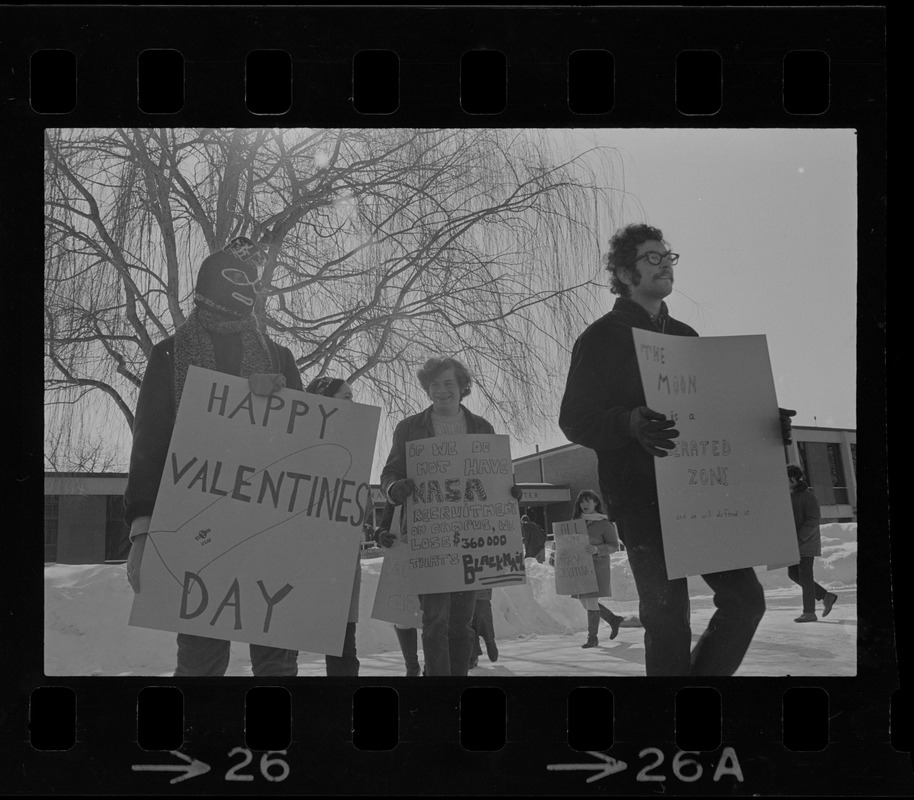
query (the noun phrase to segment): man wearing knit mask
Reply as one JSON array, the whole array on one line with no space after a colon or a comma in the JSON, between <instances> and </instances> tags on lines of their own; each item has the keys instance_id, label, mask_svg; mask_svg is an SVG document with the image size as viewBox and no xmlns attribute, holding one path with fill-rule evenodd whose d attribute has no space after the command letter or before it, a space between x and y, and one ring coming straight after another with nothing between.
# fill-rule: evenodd
<instances>
[{"instance_id":1,"label":"man wearing knit mask","mask_svg":"<svg viewBox=\"0 0 914 800\"><path fill-rule=\"evenodd\" d=\"M140 593L140 566L155 502L188 369L193 365L249 379L252 392L263 396L287 387L302 391L301 378L291 351L268 338L259 328L252 312L261 288L259 277L268 257L261 247L241 236L204 260L197 276L193 310L173 336L153 346L137 401L129 475L124 497L126 522L130 527L131 550L127 562L127 577L134 592ZM177 676L224 676L230 658L230 641L185 634L177 634ZM297 651L250 644L250 652L254 676L295 676L297 672Z\"/></svg>"}]
</instances>

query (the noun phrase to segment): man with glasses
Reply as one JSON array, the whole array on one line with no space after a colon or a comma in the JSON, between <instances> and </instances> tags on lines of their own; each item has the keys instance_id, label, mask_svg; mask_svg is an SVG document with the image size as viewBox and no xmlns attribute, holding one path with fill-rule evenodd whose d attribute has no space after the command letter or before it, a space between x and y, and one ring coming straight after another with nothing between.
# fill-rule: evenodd
<instances>
[{"instance_id":1,"label":"man with glasses","mask_svg":"<svg viewBox=\"0 0 914 800\"><path fill-rule=\"evenodd\" d=\"M738 668L765 610L764 591L751 567L702 576L714 592L715 613L695 649L691 648L690 608L687 579L667 579L653 458L667 456L679 434L671 420L646 406L632 335L633 327L678 336L698 336L693 328L669 316L665 298L671 295L678 254L671 252L660 230L642 223L621 228L612 238L605 265L611 276L611 291L618 295L612 310L585 330L574 347L558 423L569 440L597 451L600 489L627 551L640 602L639 616L645 631L645 665L647 675L732 675ZM789 416L781 416L785 439L789 436Z\"/></svg>"}]
</instances>

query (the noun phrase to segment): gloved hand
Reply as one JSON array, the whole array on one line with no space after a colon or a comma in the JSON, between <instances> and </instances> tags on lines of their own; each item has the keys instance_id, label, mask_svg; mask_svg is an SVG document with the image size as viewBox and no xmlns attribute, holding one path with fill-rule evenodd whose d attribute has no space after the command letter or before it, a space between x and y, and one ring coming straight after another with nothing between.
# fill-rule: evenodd
<instances>
[{"instance_id":1,"label":"gloved hand","mask_svg":"<svg viewBox=\"0 0 914 800\"><path fill-rule=\"evenodd\" d=\"M597 547L589 543L585 548L585 553L589 555L595 555L598 551Z\"/></svg>"},{"instance_id":2,"label":"gloved hand","mask_svg":"<svg viewBox=\"0 0 914 800\"><path fill-rule=\"evenodd\" d=\"M391 548L396 544L397 538L396 534L388 530L382 530L384 529L378 531L377 542L382 548Z\"/></svg>"},{"instance_id":3,"label":"gloved hand","mask_svg":"<svg viewBox=\"0 0 914 800\"><path fill-rule=\"evenodd\" d=\"M797 412L794 410L779 408L779 412L783 443L786 445L792 443L792 424L791 417L795 416Z\"/></svg>"},{"instance_id":4,"label":"gloved hand","mask_svg":"<svg viewBox=\"0 0 914 800\"><path fill-rule=\"evenodd\" d=\"M126 568L128 583L137 595L140 591L140 568L151 519L151 516L143 516L135 519L132 523L129 535L131 546L126 563Z\"/></svg>"},{"instance_id":5,"label":"gloved hand","mask_svg":"<svg viewBox=\"0 0 914 800\"><path fill-rule=\"evenodd\" d=\"M523 490L518 485L514 484L510 490L511 495L515 500L520 501L523 496Z\"/></svg>"},{"instance_id":6,"label":"gloved hand","mask_svg":"<svg viewBox=\"0 0 914 800\"><path fill-rule=\"evenodd\" d=\"M668 455L668 451L674 449L675 445L672 440L679 436L679 431L673 428L675 423L664 415L643 406L632 410L629 420L629 429L631 434L641 445L646 452L655 457L664 457Z\"/></svg>"},{"instance_id":7,"label":"gloved hand","mask_svg":"<svg viewBox=\"0 0 914 800\"><path fill-rule=\"evenodd\" d=\"M264 396L278 392L286 387L286 380L284 374L274 373L255 373L249 376L249 385L250 389L254 394Z\"/></svg>"},{"instance_id":8,"label":"gloved hand","mask_svg":"<svg viewBox=\"0 0 914 800\"><path fill-rule=\"evenodd\" d=\"M388 494L392 502L397 505L404 503L409 496L411 496L415 489L415 484L413 480L408 478L404 478L399 480L392 484L388 491Z\"/></svg>"}]
</instances>

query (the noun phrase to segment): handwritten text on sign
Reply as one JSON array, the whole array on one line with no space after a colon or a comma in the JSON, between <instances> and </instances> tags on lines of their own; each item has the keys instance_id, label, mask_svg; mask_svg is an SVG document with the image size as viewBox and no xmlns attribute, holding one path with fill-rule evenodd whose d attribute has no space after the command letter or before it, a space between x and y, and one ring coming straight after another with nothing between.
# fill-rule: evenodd
<instances>
[{"instance_id":1,"label":"handwritten text on sign","mask_svg":"<svg viewBox=\"0 0 914 800\"><path fill-rule=\"evenodd\" d=\"M140 578L141 592L135 596L130 625L337 655L341 653L353 584L353 565L358 559L362 525L371 506L369 480L380 409L289 390L265 397L251 394L246 380L193 366L187 376L144 553Z\"/></svg>"},{"instance_id":2,"label":"handwritten text on sign","mask_svg":"<svg viewBox=\"0 0 914 800\"><path fill-rule=\"evenodd\" d=\"M459 435L407 442L407 474L416 483L416 490L407 502L407 542L410 550L409 577L411 589L419 594L472 590L525 582L524 555L517 501L509 494L514 480L508 435Z\"/></svg>"},{"instance_id":3,"label":"handwritten text on sign","mask_svg":"<svg viewBox=\"0 0 914 800\"><path fill-rule=\"evenodd\" d=\"M598 584L592 555L587 552L590 545L586 522L582 519L553 523L553 532L555 544L555 586L557 595L579 595L598 591Z\"/></svg>"},{"instance_id":4,"label":"handwritten text on sign","mask_svg":"<svg viewBox=\"0 0 914 800\"><path fill-rule=\"evenodd\" d=\"M673 420L680 434L669 456L654 460L668 578L674 578L773 563L796 563L798 556L777 403L765 336L709 337L679 337L635 329L633 335L647 406Z\"/></svg>"}]
</instances>

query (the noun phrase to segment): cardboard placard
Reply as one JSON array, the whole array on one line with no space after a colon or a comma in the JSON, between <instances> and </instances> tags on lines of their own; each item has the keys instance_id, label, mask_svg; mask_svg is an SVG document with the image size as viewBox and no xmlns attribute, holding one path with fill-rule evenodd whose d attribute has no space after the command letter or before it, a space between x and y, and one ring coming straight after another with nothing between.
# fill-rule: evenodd
<instances>
[{"instance_id":1,"label":"cardboard placard","mask_svg":"<svg viewBox=\"0 0 914 800\"><path fill-rule=\"evenodd\" d=\"M633 335L647 406L674 420L680 435L670 456L654 459L666 562L669 579L746 567L795 563L799 560L778 408L765 336L707 337L671 336L635 328Z\"/></svg>"},{"instance_id":2,"label":"cardboard placard","mask_svg":"<svg viewBox=\"0 0 914 800\"><path fill-rule=\"evenodd\" d=\"M188 372L139 574L141 592L134 597L130 625L334 655L341 655L364 519L371 506L369 482L380 409L286 389L267 397L251 394L247 380L193 366Z\"/></svg>"},{"instance_id":3,"label":"cardboard placard","mask_svg":"<svg viewBox=\"0 0 914 800\"><path fill-rule=\"evenodd\" d=\"M472 590L525 583L524 550L517 502L510 493L514 481L509 436L486 434L428 438L407 443L407 476L415 480L416 490L406 503L410 587L418 594L428 594Z\"/></svg>"},{"instance_id":4,"label":"cardboard placard","mask_svg":"<svg viewBox=\"0 0 914 800\"><path fill-rule=\"evenodd\" d=\"M557 595L579 595L598 591L598 584L592 555L587 552L590 542L587 532L586 523L582 518L568 521L553 523L553 531L555 546L555 590Z\"/></svg>"},{"instance_id":5,"label":"cardboard placard","mask_svg":"<svg viewBox=\"0 0 914 800\"><path fill-rule=\"evenodd\" d=\"M409 550L405 543L399 540L394 547L383 550L384 558L371 613L372 618L397 624L401 627L422 628L422 617L417 594L409 587L408 568ZM402 505L394 510L390 527L390 531L399 531Z\"/></svg>"}]
</instances>

